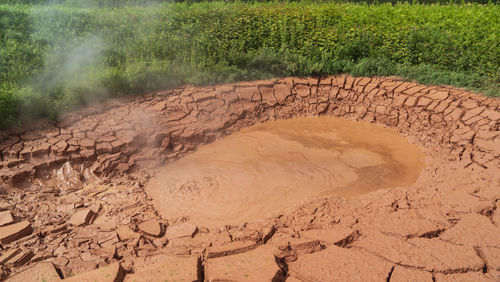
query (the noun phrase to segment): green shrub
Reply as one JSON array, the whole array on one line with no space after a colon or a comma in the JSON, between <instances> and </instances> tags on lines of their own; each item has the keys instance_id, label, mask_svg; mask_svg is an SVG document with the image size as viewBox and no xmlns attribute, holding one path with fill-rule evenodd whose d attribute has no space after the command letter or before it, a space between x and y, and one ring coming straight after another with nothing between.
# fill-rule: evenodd
<instances>
[{"instance_id":1,"label":"green shrub","mask_svg":"<svg viewBox=\"0 0 500 282\"><path fill-rule=\"evenodd\" d=\"M239 3L207 2L195 4L181 3L152 4L145 6L117 5L120 1L95 1L98 5L83 7L70 1L57 5L0 5L0 128L31 118L55 117L60 113L100 99L176 86L183 84L202 84L266 78L274 76L334 74L344 72L356 75L398 75L425 83L448 84L482 90L488 95L499 96L500 66L500 42L498 38L500 7L495 4L482 5L470 4L457 5L383 4L378 5L325 3Z\"/></svg>"}]
</instances>

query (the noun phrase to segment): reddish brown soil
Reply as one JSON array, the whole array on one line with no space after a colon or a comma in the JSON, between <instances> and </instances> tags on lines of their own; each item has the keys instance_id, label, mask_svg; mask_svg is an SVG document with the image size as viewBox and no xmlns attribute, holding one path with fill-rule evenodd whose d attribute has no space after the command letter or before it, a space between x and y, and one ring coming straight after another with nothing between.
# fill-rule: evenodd
<instances>
[{"instance_id":1,"label":"reddish brown soil","mask_svg":"<svg viewBox=\"0 0 500 282\"><path fill-rule=\"evenodd\" d=\"M500 273L500 100L475 95L455 88L417 85L392 78L357 78L340 76L321 79L291 78L206 87L188 87L114 101L67 115L57 123L46 123L37 130L3 133L0 143L0 173L2 186L0 223L1 263L3 278L9 277L12 281L36 279L50 281L71 277L76 281L137 281L217 279L260 281L264 280L317 281L333 280L436 281L498 281ZM333 116L378 123L397 130L424 150L426 167L413 185L394 189L382 189L355 199L330 196L298 203L274 215L242 224L208 228L200 223L193 224L188 218L160 217L143 188L160 164L172 162L199 146L259 122L295 117L318 116Z\"/></svg>"}]
</instances>

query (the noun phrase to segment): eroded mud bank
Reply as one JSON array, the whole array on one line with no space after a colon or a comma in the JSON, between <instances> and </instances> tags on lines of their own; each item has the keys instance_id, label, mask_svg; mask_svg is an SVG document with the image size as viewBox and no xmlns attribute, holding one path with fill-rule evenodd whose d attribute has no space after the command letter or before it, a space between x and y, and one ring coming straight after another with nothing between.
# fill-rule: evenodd
<instances>
[{"instance_id":1,"label":"eroded mud bank","mask_svg":"<svg viewBox=\"0 0 500 282\"><path fill-rule=\"evenodd\" d=\"M115 101L68 115L56 124L48 123L41 129L14 133L3 133L0 145L0 174L6 194L2 195L2 206L6 227L0 227L4 276L28 269L15 277L19 279L34 272L59 270L65 278L75 274L96 275L87 271L113 263L119 263L124 267L111 266L109 276L123 277L123 268L131 273L124 277L131 280L153 275L159 264L168 273L170 267L183 270L176 279L227 279L246 280L281 279L324 280L329 277L398 281L418 277L422 280L495 280L500 270L499 178L500 174L499 100L478 96L455 88L417 85L392 78L358 78L340 76L317 79L288 78L275 80L247 82L209 87L186 87ZM379 190L351 200L336 196L326 196L287 207L276 214L240 225L229 225L212 228L185 218L158 214L143 187L156 172L158 165L176 160L197 147L261 122L304 116L333 116L382 124L401 133L425 152L425 168L416 182L406 187ZM64 166L63 176L74 180L74 185L63 187L50 182Z\"/></svg>"},{"instance_id":2,"label":"eroded mud bank","mask_svg":"<svg viewBox=\"0 0 500 282\"><path fill-rule=\"evenodd\" d=\"M390 126L409 136L418 139L419 143L428 147L443 147L449 149L454 159L466 161L466 166L487 168L498 166L498 107L498 99L490 99L452 88L433 86L429 87L387 78L357 78L340 76L321 79L309 79L289 78L278 80L247 82L203 88L189 87L151 94L135 98L130 101L114 101L67 115L58 124L47 124L44 129L27 131L17 135L5 133L1 143L1 161L0 166L3 182L19 182L47 168L56 166L67 161L73 163L90 162L94 173L102 174L126 172L133 166L144 167L141 160L146 159L149 164L153 158L165 160L222 136L260 122L309 115L325 115L358 119Z\"/></svg>"}]
</instances>

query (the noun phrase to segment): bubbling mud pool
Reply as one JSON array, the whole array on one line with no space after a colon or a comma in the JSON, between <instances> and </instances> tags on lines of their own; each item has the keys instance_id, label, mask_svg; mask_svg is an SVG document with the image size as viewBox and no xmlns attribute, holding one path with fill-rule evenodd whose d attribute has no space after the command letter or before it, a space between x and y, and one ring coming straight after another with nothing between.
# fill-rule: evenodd
<instances>
[{"instance_id":1,"label":"bubbling mud pool","mask_svg":"<svg viewBox=\"0 0 500 282\"><path fill-rule=\"evenodd\" d=\"M414 183L425 165L423 161L424 154L418 146L410 143L396 131L377 125L330 117L310 117L275 121L255 125L201 147L196 151L177 161L165 165L147 185L146 191L153 199L156 207L162 216L169 218L188 217L191 222L209 227L237 224L270 216L285 208L303 201L335 194L347 198L351 198L380 189L408 186Z\"/></svg>"}]
</instances>

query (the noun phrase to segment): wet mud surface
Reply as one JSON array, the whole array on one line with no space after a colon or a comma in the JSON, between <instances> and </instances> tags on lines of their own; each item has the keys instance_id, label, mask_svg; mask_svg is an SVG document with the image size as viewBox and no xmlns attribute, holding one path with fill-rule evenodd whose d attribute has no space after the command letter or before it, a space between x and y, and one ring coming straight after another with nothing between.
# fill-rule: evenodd
<instances>
[{"instance_id":1,"label":"wet mud surface","mask_svg":"<svg viewBox=\"0 0 500 282\"><path fill-rule=\"evenodd\" d=\"M395 131L373 124L330 117L310 117L275 121L255 125L211 143L200 147L193 153L177 161L165 165L147 185L146 191L153 199L158 212L166 218L187 217L192 223L213 227L228 225L239 225L275 215L281 210L298 203L320 197L335 195L350 198L382 188L390 188L413 185L424 166L422 151Z\"/></svg>"},{"instance_id":2,"label":"wet mud surface","mask_svg":"<svg viewBox=\"0 0 500 282\"><path fill-rule=\"evenodd\" d=\"M69 114L57 122L42 122L34 129L0 133L0 245L1 278L24 282L37 277L41 280L156 281L160 278L176 280L319 281L333 280L382 281L495 281L499 280L500 266L500 101L446 86L424 86L391 78L338 76L321 78L289 78L203 87L187 87L112 101ZM259 182L260 190L249 199L257 205L272 199L276 204L270 209L258 208L246 215L236 201L243 199L235 192L225 199L235 211L225 223L220 203L204 213L199 204L208 205L212 199L193 192L168 195L169 189L151 189L156 181L182 167L191 168L190 159L208 176L211 166L234 152L252 152L260 148L272 160L275 154L290 161L267 162L265 173L297 184L308 185L309 194L290 195L282 199L273 194L265 195L267 182ZM346 136L316 133L294 134L301 126L270 126L292 118L317 117L343 118L394 132L394 145L372 146L363 142L381 142ZM283 155L287 147L309 152L303 159L315 160L315 169L308 169L296 154ZM192 172L182 170L171 177L189 182ZM200 161L211 150L223 151L218 159ZM290 166L306 178L284 176ZM169 207L164 208L162 197L172 200L170 196L181 197ZM399 141L404 154L413 148L418 150L408 156L397 155ZM258 148L263 139L275 140L277 144ZM230 180L216 182L219 189L232 184ZM332 179L333 189L322 187L328 177ZM238 147L223 144L239 137ZM238 160L238 165L249 164L251 156ZM238 166L226 164L237 175ZM278 182L272 190L283 193ZM229 173L219 167L220 178ZM187 186L194 191L201 186ZM333 140L335 147L325 145ZM204 218L214 215L218 220Z\"/></svg>"}]
</instances>

